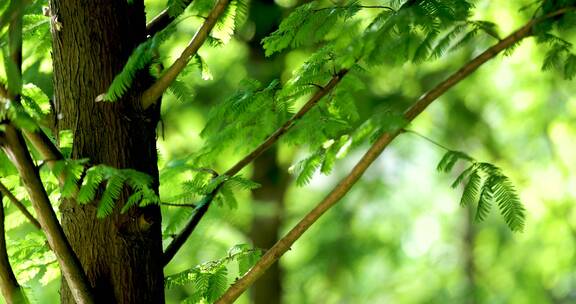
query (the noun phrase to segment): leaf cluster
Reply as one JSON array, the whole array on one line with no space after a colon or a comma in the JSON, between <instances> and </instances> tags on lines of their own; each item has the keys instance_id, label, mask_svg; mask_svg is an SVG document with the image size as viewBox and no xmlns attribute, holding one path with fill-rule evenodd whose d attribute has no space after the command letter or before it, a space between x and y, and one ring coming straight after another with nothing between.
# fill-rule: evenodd
<instances>
[{"instance_id":1,"label":"leaf cluster","mask_svg":"<svg viewBox=\"0 0 576 304\"><path fill-rule=\"evenodd\" d=\"M461 207L470 206L476 204L476 212L475 219L478 221L484 221L493 205L497 205L501 214L509 228L513 231L522 231L525 224L525 209L521 202L517 191L509 177L503 174L501 169L492 164L484 162L476 162L469 156L462 152L456 151L448 151L443 157L439 163L437 169L442 172L450 172L454 167L458 160L464 160L472 164L462 171L453 183L451 188L455 188L462 184L464 188L460 203Z\"/></svg>"},{"instance_id":2,"label":"leaf cluster","mask_svg":"<svg viewBox=\"0 0 576 304\"><path fill-rule=\"evenodd\" d=\"M97 211L97 217L102 218L112 213L115 207L115 203L123 193L125 186L129 186L132 190L126 202L122 207L121 212L125 212L133 206L145 206L151 204L159 204L159 199L152 187L152 178L147 174L131 169L119 169L104 165L97 165L86 170L81 187L76 198L78 203L82 204L86 204L96 199L98 192L102 192L101 193Z\"/></svg>"},{"instance_id":3,"label":"leaf cluster","mask_svg":"<svg viewBox=\"0 0 576 304\"><path fill-rule=\"evenodd\" d=\"M253 248L246 244L239 244L230 249L226 257L198 265L192 268L173 275L167 276L165 281L165 285L168 289L189 284L194 287L194 291L192 295L183 302L188 303L201 303L205 301L208 303L214 303L224 292L228 286L228 276L230 264L236 262L238 266L238 276L242 276L245 273L254 265L261 255L261 251Z\"/></svg>"}]
</instances>

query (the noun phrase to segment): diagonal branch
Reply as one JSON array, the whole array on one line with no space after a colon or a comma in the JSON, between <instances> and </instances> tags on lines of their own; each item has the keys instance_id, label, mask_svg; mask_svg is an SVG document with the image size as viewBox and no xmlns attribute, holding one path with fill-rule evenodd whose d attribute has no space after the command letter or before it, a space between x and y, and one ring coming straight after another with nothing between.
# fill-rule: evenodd
<instances>
[{"instance_id":1,"label":"diagonal branch","mask_svg":"<svg viewBox=\"0 0 576 304\"><path fill-rule=\"evenodd\" d=\"M77 303L95 303L94 299L88 279L84 272L79 260L68 241L59 223L40 178L39 174L26 147L24 139L20 133L13 125L6 124L4 134L6 145L2 147L8 156L17 168L38 217L38 219L48 241L49 246L55 254L59 263L62 274L70 287L74 298Z\"/></svg>"},{"instance_id":2,"label":"diagonal branch","mask_svg":"<svg viewBox=\"0 0 576 304\"><path fill-rule=\"evenodd\" d=\"M339 182L327 196L261 258L252 269L234 283L216 303L219 304L232 303L268 269L274 263L308 230L310 226L316 222L320 216L337 203L351 188L360 178L367 169L385 149L402 131L383 133L368 150L347 176ZM479 67L506 49L532 34L532 29L535 24L552 15L557 15L563 13L554 13L540 19L532 20L516 31L469 62L462 68L417 100L404 114L404 118L409 122L413 120L427 108L436 99L471 74Z\"/></svg>"},{"instance_id":3,"label":"diagonal branch","mask_svg":"<svg viewBox=\"0 0 576 304\"><path fill-rule=\"evenodd\" d=\"M170 16L168 7L162 11L149 22L147 23L146 28L146 35L151 37L165 28L174 20L176 19L176 16ZM193 0L186 0L181 3L187 7Z\"/></svg>"},{"instance_id":4,"label":"diagonal branch","mask_svg":"<svg viewBox=\"0 0 576 304\"><path fill-rule=\"evenodd\" d=\"M298 120L300 119L337 85L348 72L348 70L344 69L334 75L329 82L314 94L306 103L303 107L256 148L224 173L225 176L233 176L241 170L277 142L280 137L291 129ZM180 233L174 239L165 250L163 257L164 267L168 264L189 237L201 219L206 213L213 199L220 188L218 187L208 195L204 197L198 206L196 212Z\"/></svg>"},{"instance_id":5,"label":"diagonal branch","mask_svg":"<svg viewBox=\"0 0 576 304\"><path fill-rule=\"evenodd\" d=\"M5 218L4 207L2 203L2 194L0 194L0 289L5 300L9 304L29 303L23 290L19 284L11 267L7 251L5 231Z\"/></svg>"},{"instance_id":6,"label":"diagonal branch","mask_svg":"<svg viewBox=\"0 0 576 304\"><path fill-rule=\"evenodd\" d=\"M143 92L141 102L142 108L146 109L157 101L164 92L183 70L191 59L203 44L216 23L221 14L223 13L229 2L229 0L218 0L215 6L209 14L205 21L176 61L171 65L153 85Z\"/></svg>"},{"instance_id":7,"label":"diagonal branch","mask_svg":"<svg viewBox=\"0 0 576 304\"><path fill-rule=\"evenodd\" d=\"M328 83L313 95L303 107L279 128L254 150L239 161L232 167L223 174L227 176L233 176L236 174L274 144L284 134L300 119L337 85L348 72L348 70L344 69L334 75Z\"/></svg>"},{"instance_id":8,"label":"diagonal branch","mask_svg":"<svg viewBox=\"0 0 576 304\"><path fill-rule=\"evenodd\" d=\"M8 198L24 215L36 228L41 229L41 227L38 221L34 217L27 209L22 202L21 202L10 192L8 188L6 188L4 184L0 182L0 194Z\"/></svg>"}]
</instances>

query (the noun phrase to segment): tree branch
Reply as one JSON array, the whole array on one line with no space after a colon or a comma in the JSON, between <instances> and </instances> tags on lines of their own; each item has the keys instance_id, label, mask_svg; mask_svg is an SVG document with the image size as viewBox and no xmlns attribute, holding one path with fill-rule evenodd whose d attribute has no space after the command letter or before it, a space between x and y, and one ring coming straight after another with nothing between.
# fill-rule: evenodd
<instances>
[{"instance_id":1,"label":"tree branch","mask_svg":"<svg viewBox=\"0 0 576 304\"><path fill-rule=\"evenodd\" d=\"M181 204L176 203L162 202L161 205L173 207L182 207L193 208L197 208L197 205L195 204L191 204L187 203Z\"/></svg>"},{"instance_id":2,"label":"tree branch","mask_svg":"<svg viewBox=\"0 0 576 304\"><path fill-rule=\"evenodd\" d=\"M168 246L164 252L162 258L163 266L166 266L176 254L194 230L204 215L207 211L216 194L220 187L219 187L204 197L197 205L196 211L190 220L185 226L180 233L176 235L172 241Z\"/></svg>"},{"instance_id":3,"label":"tree branch","mask_svg":"<svg viewBox=\"0 0 576 304\"><path fill-rule=\"evenodd\" d=\"M303 107L256 148L224 173L225 176L234 176L247 165L268 149L284 134L290 130L299 119L300 119L337 85L348 72L348 70L344 69L334 75L328 83L314 94L306 103ZM220 188L219 186L211 193L204 197L198 206L196 212L184 228L169 245L165 251L163 257L164 267L168 264L188 238L207 211L211 203Z\"/></svg>"},{"instance_id":4,"label":"tree branch","mask_svg":"<svg viewBox=\"0 0 576 304\"><path fill-rule=\"evenodd\" d=\"M0 182L0 191L1 195L6 196L24 215L36 228L41 229L41 227L39 223L34 217L27 209L22 202L21 202L10 192L8 188L6 188L4 184Z\"/></svg>"},{"instance_id":5,"label":"tree branch","mask_svg":"<svg viewBox=\"0 0 576 304\"><path fill-rule=\"evenodd\" d=\"M205 21L176 61L174 62L152 86L143 92L141 102L143 109L146 109L158 100L171 83L175 80L198 50L203 44L220 16L224 11L230 0L218 0L215 6L209 14Z\"/></svg>"},{"instance_id":6,"label":"tree branch","mask_svg":"<svg viewBox=\"0 0 576 304\"><path fill-rule=\"evenodd\" d=\"M23 290L17 280L10 264L7 250L5 232L5 224L4 226L5 218L4 207L2 203L2 194L0 194L0 289L5 300L9 304L29 303Z\"/></svg>"},{"instance_id":7,"label":"tree branch","mask_svg":"<svg viewBox=\"0 0 576 304\"><path fill-rule=\"evenodd\" d=\"M146 28L146 34L151 37L165 28L174 20L177 18L170 15L167 8L162 11L149 22L147 23ZM184 0L183 3L186 7L193 1L191 0Z\"/></svg>"},{"instance_id":8,"label":"tree branch","mask_svg":"<svg viewBox=\"0 0 576 304\"><path fill-rule=\"evenodd\" d=\"M294 125L296 121L300 119L337 85L348 72L348 70L344 69L333 76L329 82L314 94L302 108L287 121L254 150L239 161L232 167L223 174L227 176L233 176L264 152L264 151L268 149L284 134Z\"/></svg>"},{"instance_id":9,"label":"tree branch","mask_svg":"<svg viewBox=\"0 0 576 304\"><path fill-rule=\"evenodd\" d=\"M346 177L338 183L334 189L285 236L281 239L258 261L254 267L241 278L235 282L217 302L217 304L232 303L290 248L316 220L344 196L382 152L402 131L383 133L369 149ZM417 100L404 114L404 118L409 122L413 120L428 107L436 99L471 74L480 66L494 57L501 52L514 44L531 35L533 26L542 19L532 20L518 30L513 33L469 62L462 68Z\"/></svg>"},{"instance_id":10,"label":"tree branch","mask_svg":"<svg viewBox=\"0 0 576 304\"><path fill-rule=\"evenodd\" d=\"M13 125L6 124L4 134L7 145L2 147L16 167L27 190L41 226L47 238L50 247L56 256L63 276L70 287L73 296L76 302L84 304L91 303L95 303L91 288L87 277L83 270L80 262L69 243L59 223L42 183L38 172L26 147L24 139L20 133Z\"/></svg>"}]
</instances>

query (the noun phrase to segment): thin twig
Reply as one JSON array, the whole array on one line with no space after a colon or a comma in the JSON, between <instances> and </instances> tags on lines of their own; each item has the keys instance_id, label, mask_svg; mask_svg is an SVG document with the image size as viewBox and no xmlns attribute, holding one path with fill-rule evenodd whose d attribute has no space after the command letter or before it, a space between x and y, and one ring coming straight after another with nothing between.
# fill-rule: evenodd
<instances>
[{"instance_id":1,"label":"thin twig","mask_svg":"<svg viewBox=\"0 0 576 304\"><path fill-rule=\"evenodd\" d=\"M216 303L221 304L232 303L268 269L274 263L289 249L316 220L343 197L359 179L365 171L391 142L395 138L402 133L402 129L394 132L387 132L381 135L369 149L346 177L338 183L328 195L292 229L269 250L265 254L244 276L236 281ZM522 27L466 64L466 65L419 99L404 113L404 118L408 121L412 121L420 114L436 99L471 74L480 66L494 57L501 52L514 44L531 35L534 24L545 19L532 20ZM547 18L561 14L556 12L543 17Z\"/></svg>"},{"instance_id":2,"label":"thin twig","mask_svg":"<svg viewBox=\"0 0 576 304\"><path fill-rule=\"evenodd\" d=\"M0 193L8 198L24 215L36 228L41 229L41 227L39 223L33 215L27 210L26 206L15 197L4 184L0 182Z\"/></svg>"},{"instance_id":3,"label":"thin twig","mask_svg":"<svg viewBox=\"0 0 576 304\"><path fill-rule=\"evenodd\" d=\"M161 205L176 207L184 207L193 208L197 208L197 205L195 204L181 204L165 202L162 202Z\"/></svg>"},{"instance_id":4,"label":"thin twig","mask_svg":"<svg viewBox=\"0 0 576 304\"><path fill-rule=\"evenodd\" d=\"M393 8L389 6L373 5L354 5L354 7L357 7L363 9L382 9L387 10L392 12L396 12L397 11ZM350 6L337 6L327 7L315 9L313 11L317 12L318 11L336 9L348 9L352 7L352 5Z\"/></svg>"},{"instance_id":5,"label":"thin twig","mask_svg":"<svg viewBox=\"0 0 576 304\"><path fill-rule=\"evenodd\" d=\"M215 197L217 189L216 189L202 199L197 205L194 215L191 219L185 226L180 233L177 234L169 245L164 252L162 258L163 265L166 266L176 254L182 246L186 241L198 224L208 209L212 201Z\"/></svg>"},{"instance_id":6,"label":"thin twig","mask_svg":"<svg viewBox=\"0 0 576 304\"><path fill-rule=\"evenodd\" d=\"M444 145L422 134L413 130L407 129L403 129L402 131L406 133L410 133L415 135L421 138L438 147L446 151L453 151L453 149L451 149Z\"/></svg>"},{"instance_id":7,"label":"thin twig","mask_svg":"<svg viewBox=\"0 0 576 304\"><path fill-rule=\"evenodd\" d=\"M219 17L223 13L229 2L229 0L218 0L216 4L200 28L178 58L162 75L153 85L143 92L141 100L142 109L146 109L157 101L164 92L182 71L204 43L213 27L214 27Z\"/></svg>"},{"instance_id":8,"label":"thin twig","mask_svg":"<svg viewBox=\"0 0 576 304\"><path fill-rule=\"evenodd\" d=\"M291 129L296 122L300 119L337 85L348 72L348 70L344 69L334 75L329 82L314 94L303 107L256 148L224 173L225 176L234 176L241 170L277 142L280 137ZM211 203L220 187L217 187L207 196L203 198L202 203L198 204L199 207L185 227L169 245L165 251L163 257L164 266L168 264L188 238L207 211Z\"/></svg>"},{"instance_id":9,"label":"thin twig","mask_svg":"<svg viewBox=\"0 0 576 304\"><path fill-rule=\"evenodd\" d=\"M168 7L162 11L149 22L147 23L146 28L146 34L151 37L165 28L173 21L176 19L176 16L171 16L169 13ZM187 7L193 0L186 0L181 3Z\"/></svg>"}]
</instances>

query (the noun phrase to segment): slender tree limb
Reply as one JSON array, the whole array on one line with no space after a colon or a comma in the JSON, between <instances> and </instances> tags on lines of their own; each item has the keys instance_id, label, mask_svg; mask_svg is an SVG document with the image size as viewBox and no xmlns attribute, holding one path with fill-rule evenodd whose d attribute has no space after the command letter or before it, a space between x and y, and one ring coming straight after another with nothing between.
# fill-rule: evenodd
<instances>
[{"instance_id":1,"label":"slender tree limb","mask_svg":"<svg viewBox=\"0 0 576 304\"><path fill-rule=\"evenodd\" d=\"M162 11L149 22L147 23L146 28L146 32L147 36L152 36L167 27L172 21L177 18L170 15L167 8ZM182 2L186 7L193 1L191 0L186 0Z\"/></svg>"},{"instance_id":2,"label":"slender tree limb","mask_svg":"<svg viewBox=\"0 0 576 304\"><path fill-rule=\"evenodd\" d=\"M207 211L211 203L215 197L219 187L204 197L197 205L196 211L193 216L190 220L185 226L180 233L176 235L164 252L162 258L163 265L165 266L169 263L189 237Z\"/></svg>"},{"instance_id":3,"label":"slender tree limb","mask_svg":"<svg viewBox=\"0 0 576 304\"><path fill-rule=\"evenodd\" d=\"M34 164L26 147L24 139L18 130L13 125L6 125L4 134L7 145L2 147L6 153L18 170L24 185L27 190L41 226L47 238L49 246L56 255L62 274L70 287L75 301L82 304L95 303L91 288L87 277L83 270L80 262L69 243L59 223L40 178L38 171Z\"/></svg>"},{"instance_id":4,"label":"slender tree limb","mask_svg":"<svg viewBox=\"0 0 576 304\"><path fill-rule=\"evenodd\" d=\"M388 145L403 131L398 131L383 133L369 149L348 175L335 186L331 192L290 231L269 250L265 254L250 271L234 283L216 303L219 304L232 303L290 248L317 219L340 200L351 188ZM470 75L480 66L491 59L504 50L532 34L532 28L536 23L551 17L559 15L564 12L556 12L539 19L532 20L516 31L469 62L463 67L437 86L417 100L404 114L404 118L409 122L413 120L420 114L434 101L448 90Z\"/></svg>"},{"instance_id":5,"label":"slender tree limb","mask_svg":"<svg viewBox=\"0 0 576 304\"><path fill-rule=\"evenodd\" d=\"M279 128L254 150L239 161L232 167L223 174L227 176L233 176L272 146L284 134L300 119L337 85L348 72L348 70L344 69L333 76L329 82L312 96L304 106Z\"/></svg>"},{"instance_id":6,"label":"slender tree limb","mask_svg":"<svg viewBox=\"0 0 576 304\"><path fill-rule=\"evenodd\" d=\"M16 278L9 261L7 250L5 232L5 218L4 207L2 203L2 194L0 194L0 289L5 301L9 304L14 304L29 303L27 298L22 288L19 284Z\"/></svg>"},{"instance_id":7,"label":"slender tree limb","mask_svg":"<svg viewBox=\"0 0 576 304\"><path fill-rule=\"evenodd\" d=\"M0 193L8 198L24 215L36 228L41 229L41 227L39 223L36 219L27 209L22 202L21 202L10 192L8 188L6 188L4 184L0 182Z\"/></svg>"},{"instance_id":8,"label":"slender tree limb","mask_svg":"<svg viewBox=\"0 0 576 304\"><path fill-rule=\"evenodd\" d=\"M176 61L167 69L166 69L161 77L149 88L143 92L141 101L143 109L146 109L157 101L164 92L183 70L194 55L203 44L216 23L221 14L223 13L229 2L229 0L218 0L215 6L209 14L205 21Z\"/></svg>"},{"instance_id":9,"label":"slender tree limb","mask_svg":"<svg viewBox=\"0 0 576 304\"><path fill-rule=\"evenodd\" d=\"M329 82L314 94L306 103L303 107L256 148L224 173L225 176L234 176L241 170L277 142L280 137L293 127L296 122L300 119L337 85L348 72L348 70L344 69L334 75ZM182 231L177 235L164 252L163 259L164 266L168 264L188 238L207 211L211 203L220 187L217 187L213 192L203 198L196 211L193 216Z\"/></svg>"},{"instance_id":10,"label":"slender tree limb","mask_svg":"<svg viewBox=\"0 0 576 304\"><path fill-rule=\"evenodd\" d=\"M165 202L162 202L161 205L175 207L182 207L193 208L197 208L197 205L195 204L181 204Z\"/></svg>"}]
</instances>

